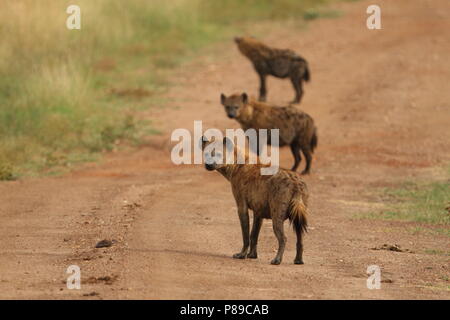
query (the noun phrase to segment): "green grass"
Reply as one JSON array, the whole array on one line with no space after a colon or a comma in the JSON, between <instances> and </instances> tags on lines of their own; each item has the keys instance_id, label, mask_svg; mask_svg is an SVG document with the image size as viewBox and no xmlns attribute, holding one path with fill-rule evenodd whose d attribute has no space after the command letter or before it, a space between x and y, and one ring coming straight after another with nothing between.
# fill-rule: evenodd
<instances>
[{"instance_id":1,"label":"green grass","mask_svg":"<svg viewBox=\"0 0 450 320\"><path fill-rule=\"evenodd\" d=\"M340 16L341 12L340 11L316 8L313 8L306 10L303 15L303 19L308 20L314 20L320 18L336 18Z\"/></svg>"},{"instance_id":2,"label":"green grass","mask_svg":"<svg viewBox=\"0 0 450 320\"><path fill-rule=\"evenodd\" d=\"M446 227L450 225L450 213L448 208L450 205L450 180L446 180L428 183L408 182L396 188L387 188L381 191L381 197L386 207L379 212L370 212L364 216L368 218L408 221L440 225L444 227L435 229L434 232L446 235L450 235L450 227ZM421 227L417 227L411 232L418 233L423 231Z\"/></svg>"},{"instance_id":3,"label":"green grass","mask_svg":"<svg viewBox=\"0 0 450 320\"><path fill-rule=\"evenodd\" d=\"M95 160L101 153L115 148L125 142L139 143L143 137L154 132L150 123L138 120L135 113L161 100L161 95L168 86L167 73L190 57L199 49L215 41L230 39L235 33L251 33L252 25L258 21L309 19L310 15L327 16L319 7L331 1L323 0L225 0L221 1L201 0L176 0L164 2L141 0L79 0L75 3L81 7L82 29L78 31L65 29L66 7L74 1L38 0L3 0L0 15L0 169L0 180L10 180L22 176L51 172L54 167L70 167L77 162Z\"/></svg>"}]
</instances>

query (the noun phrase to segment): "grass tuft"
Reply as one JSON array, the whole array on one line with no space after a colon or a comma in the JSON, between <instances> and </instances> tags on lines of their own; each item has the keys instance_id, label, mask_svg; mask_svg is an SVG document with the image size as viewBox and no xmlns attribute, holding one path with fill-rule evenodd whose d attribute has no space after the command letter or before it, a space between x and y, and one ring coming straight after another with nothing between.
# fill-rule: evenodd
<instances>
[{"instance_id":1,"label":"grass tuft","mask_svg":"<svg viewBox=\"0 0 450 320\"><path fill-rule=\"evenodd\" d=\"M327 10L314 8L310 8L305 11L303 15L303 19L308 20L314 20L320 18L336 18L340 16L342 14L338 11L334 10Z\"/></svg>"},{"instance_id":2,"label":"grass tuft","mask_svg":"<svg viewBox=\"0 0 450 320\"><path fill-rule=\"evenodd\" d=\"M13 172L13 170L11 166L5 163L1 163L3 164L0 164L0 181L8 181L15 180L16 178Z\"/></svg>"}]
</instances>

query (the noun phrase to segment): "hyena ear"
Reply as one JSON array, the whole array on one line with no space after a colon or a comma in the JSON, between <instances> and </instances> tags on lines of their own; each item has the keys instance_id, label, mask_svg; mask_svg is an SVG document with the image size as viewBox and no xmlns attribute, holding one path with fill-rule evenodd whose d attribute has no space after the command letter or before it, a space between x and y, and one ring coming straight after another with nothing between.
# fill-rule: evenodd
<instances>
[{"instance_id":1,"label":"hyena ear","mask_svg":"<svg viewBox=\"0 0 450 320\"><path fill-rule=\"evenodd\" d=\"M238 36L234 37L234 41L237 43L238 43L243 39L240 37L236 37Z\"/></svg>"},{"instance_id":2,"label":"hyena ear","mask_svg":"<svg viewBox=\"0 0 450 320\"><path fill-rule=\"evenodd\" d=\"M223 144L226 148L228 152L229 152L233 151L234 147L234 144L232 140L227 137L224 137L223 140Z\"/></svg>"},{"instance_id":3,"label":"hyena ear","mask_svg":"<svg viewBox=\"0 0 450 320\"><path fill-rule=\"evenodd\" d=\"M224 105L225 103L226 97L222 92L220 99L221 97L221 104Z\"/></svg>"},{"instance_id":4,"label":"hyena ear","mask_svg":"<svg viewBox=\"0 0 450 320\"><path fill-rule=\"evenodd\" d=\"M248 100L248 97L246 93L242 93L241 98L242 102L245 104L247 104Z\"/></svg>"}]
</instances>

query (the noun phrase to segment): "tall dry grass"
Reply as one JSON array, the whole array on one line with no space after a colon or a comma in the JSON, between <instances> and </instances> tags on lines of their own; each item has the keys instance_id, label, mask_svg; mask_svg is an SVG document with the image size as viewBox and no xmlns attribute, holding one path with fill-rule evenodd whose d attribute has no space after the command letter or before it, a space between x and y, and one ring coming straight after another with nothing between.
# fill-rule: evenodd
<instances>
[{"instance_id":1,"label":"tall dry grass","mask_svg":"<svg viewBox=\"0 0 450 320\"><path fill-rule=\"evenodd\" d=\"M1 0L0 16L0 179L36 172L55 165L69 165L75 161L89 159L93 154L112 148L118 139L137 139L137 124L130 115L130 110L144 104L130 99L122 99L108 93L108 89L121 85L152 91L158 84L158 69L176 66L183 54L201 47L235 30L240 26L264 19L300 18L309 9L327 0L225 0L221 1L201 0L174 0L168 1L130 0L80 0L74 1L52 0ZM66 9L71 3L81 6L82 29L78 31L66 29ZM152 72L133 72L142 68Z\"/></svg>"}]
</instances>

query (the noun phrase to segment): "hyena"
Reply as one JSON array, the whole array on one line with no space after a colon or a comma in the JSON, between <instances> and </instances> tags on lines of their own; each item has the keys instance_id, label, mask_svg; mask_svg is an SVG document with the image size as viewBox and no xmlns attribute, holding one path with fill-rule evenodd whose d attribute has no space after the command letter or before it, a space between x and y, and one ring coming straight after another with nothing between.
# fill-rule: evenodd
<instances>
[{"instance_id":1,"label":"hyena","mask_svg":"<svg viewBox=\"0 0 450 320\"><path fill-rule=\"evenodd\" d=\"M229 138L223 138L223 145L227 151L218 157L223 161L217 161L217 154L209 154L205 147L212 142L202 136L202 148L204 155L206 169L210 171L216 170L230 181L234 197L237 205L243 240L243 246L241 251L233 255L234 259L257 258L257 243L260 230L264 219L272 219L274 232L278 241L278 251L271 264L277 265L281 263L286 243L286 237L284 233L284 221L289 219L297 236L297 250L294 264L303 264L303 247L302 238L307 229L308 201L308 192L306 184L298 173L280 168L275 175L260 175L261 167L268 165L256 164L248 164L248 155L237 148ZM227 164L227 157L232 154L235 160L241 155L246 159L244 164ZM253 213L253 226L250 234L249 225L249 208ZM217 149L212 148L212 153Z\"/></svg>"},{"instance_id":2,"label":"hyena","mask_svg":"<svg viewBox=\"0 0 450 320\"><path fill-rule=\"evenodd\" d=\"M270 129L279 129L279 146L290 145L291 151L294 157L295 162L291 170L296 171L301 161L301 156L300 151L302 151L306 159L306 166L301 174L309 174L312 160L312 155L318 143L317 130L314 124L312 117L292 106L285 106L281 107L271 106L263 102L249 100L246 93L234 94L228 97L221 93L221 103L224 107L228 117L232 119L236 119L240 124L242 129L245 130L252 128L257 130L262 129L268 129L268 139L267 143L271 145ZM258 148L257 153L260 153L258 140Z\"/></svg>"},{"instance_id":3,"label":"hyena","mask_svg":"<svg viewBox=\"0 0 450 320\"><path fill-rule=\"evenodd\" d=\"M307 82L311 79L307 61L293 51L288 49L281 49L271 48L264 44L250 37L235 37L235 40L241 53L249 59L250 59L260 79L260 88L259 101L265 101L267 93L266 84L266 76L271 75L280 78L290 78L296 93L293 103L300 103L303 93L303 80Z\"/></svg>"}]
</instances>

